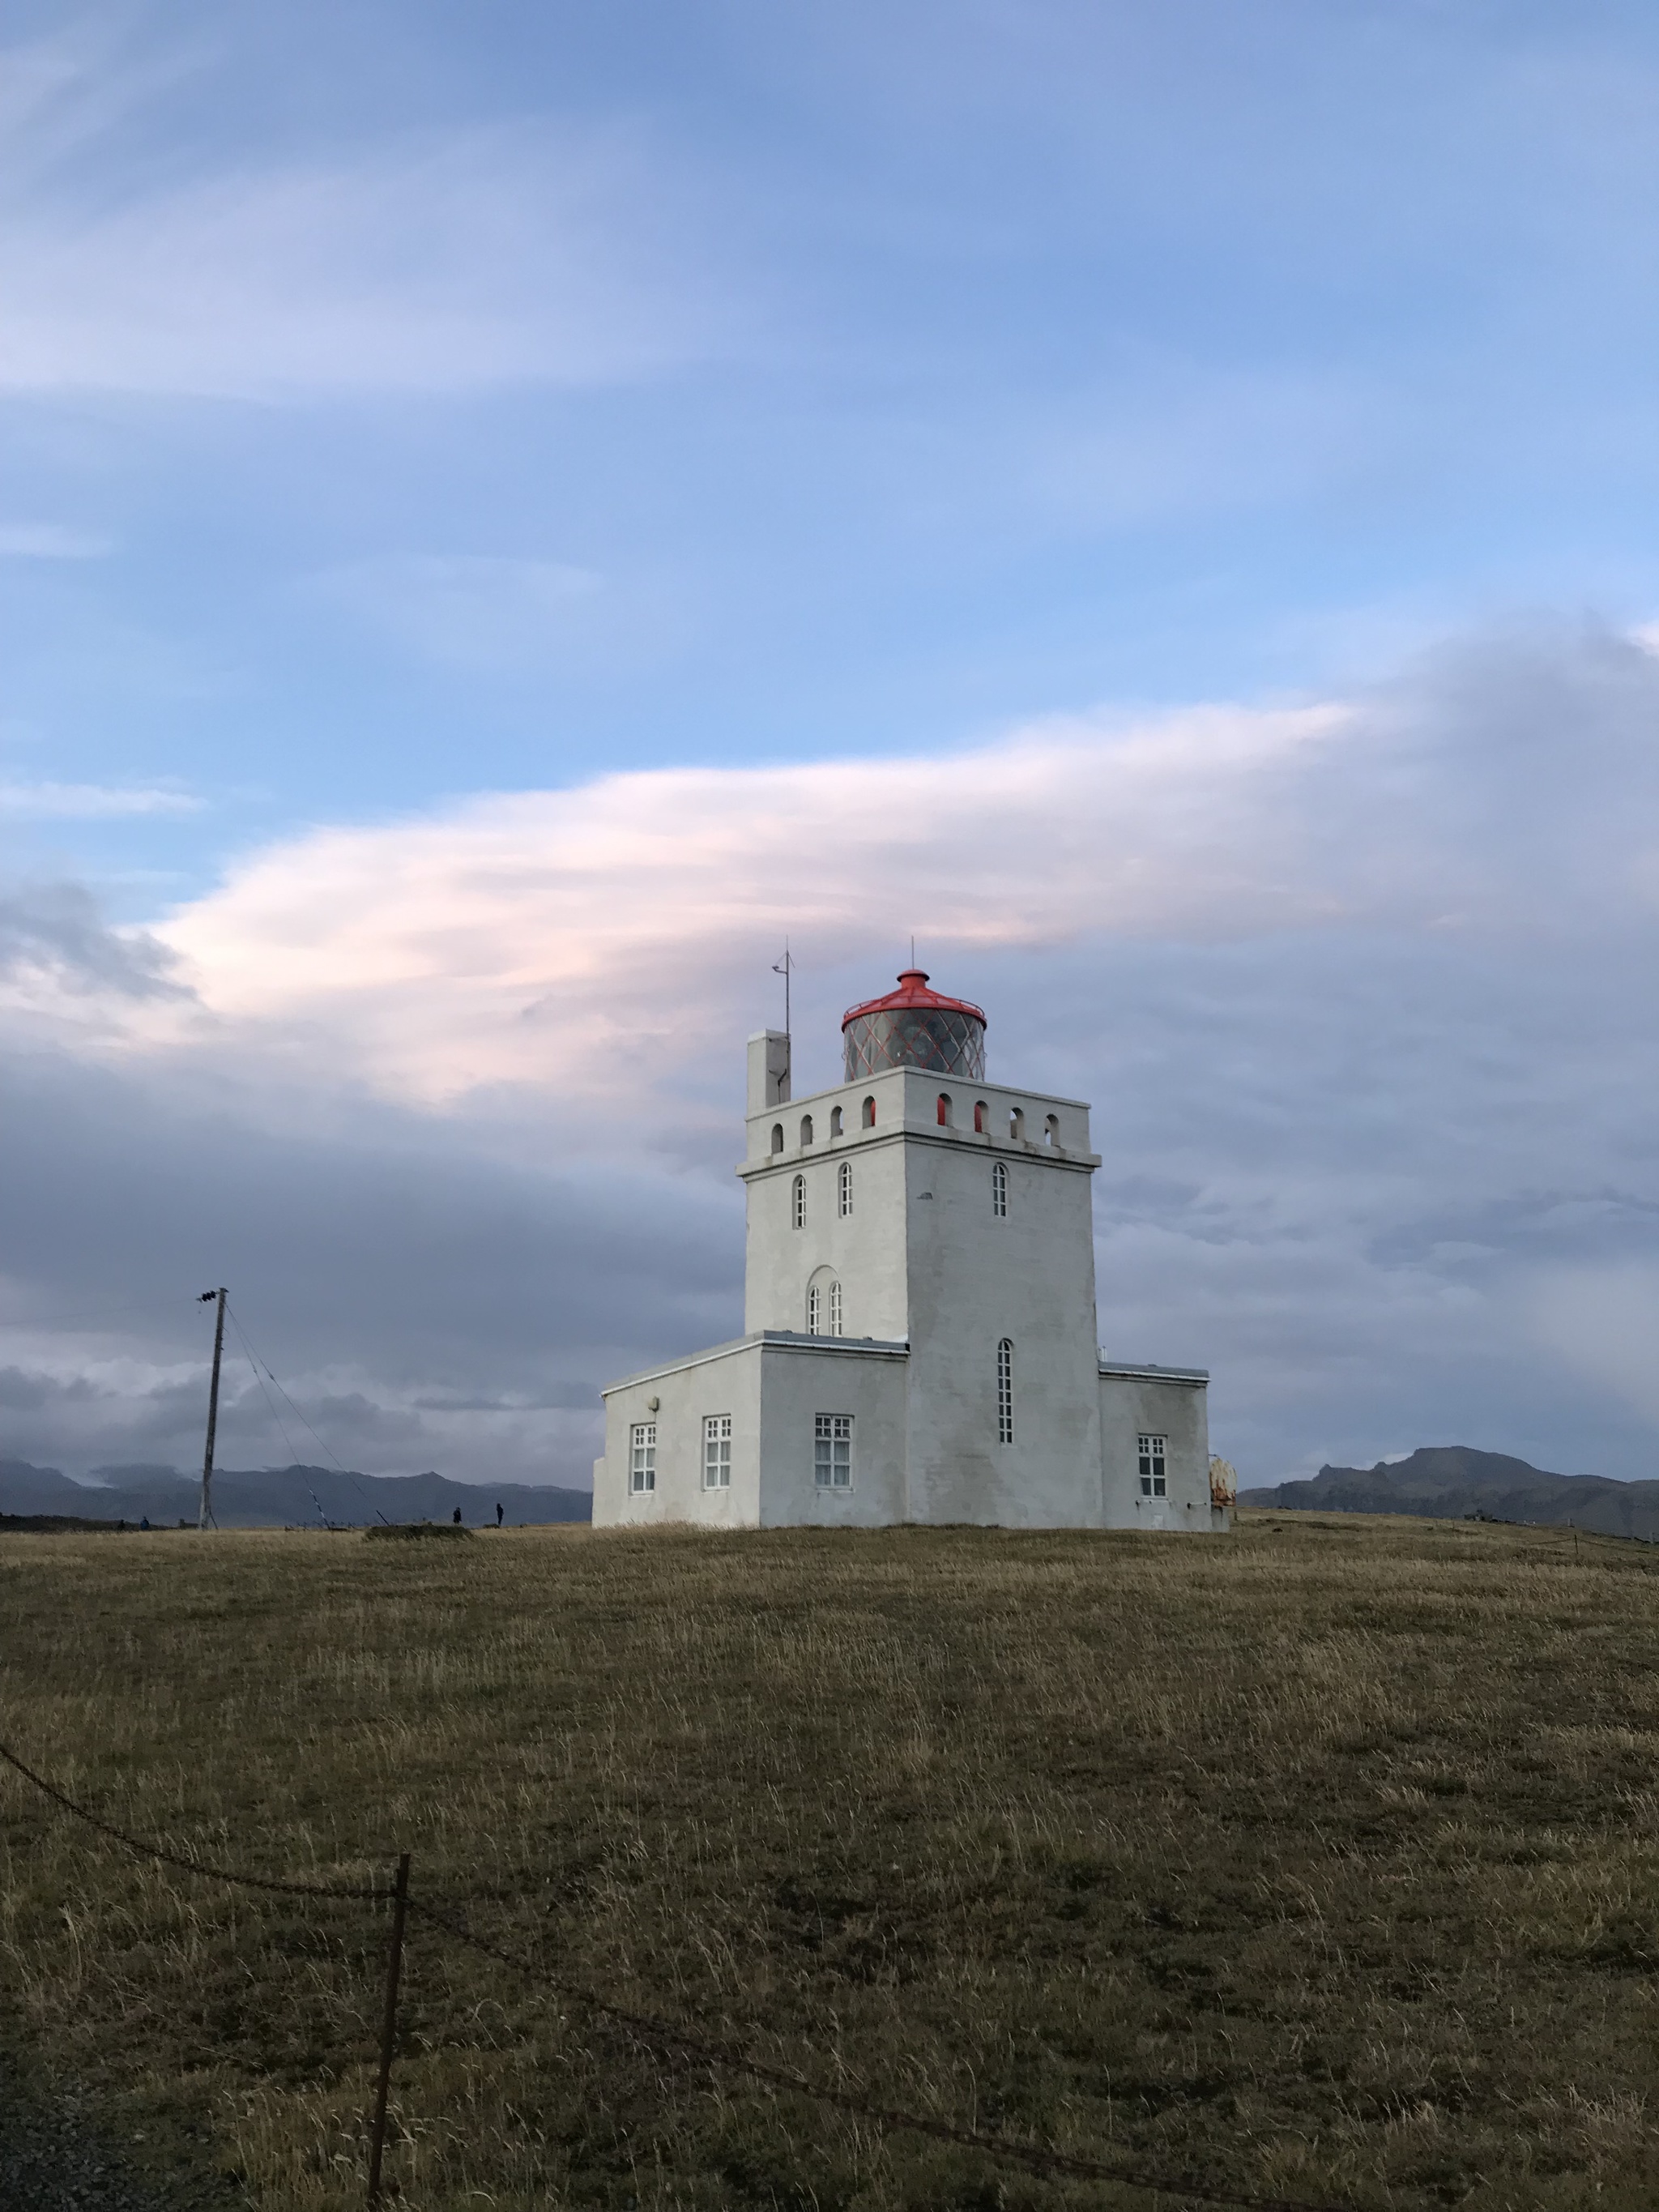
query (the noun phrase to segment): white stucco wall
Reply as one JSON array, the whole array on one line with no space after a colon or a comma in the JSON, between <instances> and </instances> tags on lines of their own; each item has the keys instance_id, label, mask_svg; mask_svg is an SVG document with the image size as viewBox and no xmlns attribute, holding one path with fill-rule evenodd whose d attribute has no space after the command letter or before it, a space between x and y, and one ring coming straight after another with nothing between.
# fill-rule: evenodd
<instances>
[{"instance_id":1,"label":"white stucco wall","mask_svg":"<svg viewBox=\"0 0 1659 2212\"><path fill-rule=\"evenodd\" d=\"M744 1340L738 1341L635 1376L605 1392L605 1455L595 1468L593 1519L596 1527L692 1520L714 1526L755 1526L759 1520L761 1406L759 1346ZM706 1492L702 1487L702 1423L704 1415L730 1414L732 1422L731 1487ZM629 1489L631 1434L635 1424L654 1421L658 1431L655 1491L636 1494Z\"/></svg>"},{"instance_id":2,"label":"white stucco wall","mask_svg":"<svg viewBox=\"0 0 1659 2212\"><path fill-rule=\"evenodd\" d=\"M1107 1526L1212 1534L1206 1378L1199 1370L1161 1376L1151 1369L1102 1364L1099 1382ZM1146 1500L1139 1496L1137 1440L1140 1433L1162 1434L1166 1439L1167 1500Z\"/></svg>"},{"instance_id":3,"label":"white stucco wall","mask_svg":"<svg viewBox=\"0 0 1659 2212\"><path fill-rule=\"evenodd\" d=\"M910 1366L908 1441L909 1513L917 1520L1019 1526L1100 1526L1102 1496L1090 1166L957 1139L938 1131L913 1137L907 1146ZM1013 1443L999 1441L996 1347L1006 1337L1012 1346ZM994 1212L993 1172L998 1157L1007 1165L1007 1216Z\"/></svg>"},{"instance_id":4,"label":"white stucco wall","mask_svg":"<svg viewBox=\"0 0 1659 2212\"><path fill-rule=\"evenodd\" d=\"M906 1352L900 1345L868 1346L805 1340L787 1342L757 1336L643 1373L605 1391L606 1452L595 1465L594 1525L647 1525L672 1522L715 1527L787 1525L802 1522L873 1526L902 1520ZM853 1419L853 1484L845 1491L817 1489L814 1468L816 1415L846 1414ZM703 1488L703 1423L710 1415L729 1415L733 1425L730 1487L712 1491ZM637 1493L630 1488L632 1431L646 1421L656 1426L656 1487Z\"/></svg>"},{"instance_id":5,"label":"white stucco wall","mask_svg":"<svg viewBox=\"0 0 1659 2212\"><path fill-rule=\"evenodd\" d=\"M885 1526L905 1520L904 1453L907 1357L895 1346L877 1352L855 1346L836 1350L767 1345L764 1359L760 1519L763 1525ZM850 1490L818 1489L814 1478L815 1417L820 1413L853 1416L853 1480Z\"/></svg>"}]
</instances>

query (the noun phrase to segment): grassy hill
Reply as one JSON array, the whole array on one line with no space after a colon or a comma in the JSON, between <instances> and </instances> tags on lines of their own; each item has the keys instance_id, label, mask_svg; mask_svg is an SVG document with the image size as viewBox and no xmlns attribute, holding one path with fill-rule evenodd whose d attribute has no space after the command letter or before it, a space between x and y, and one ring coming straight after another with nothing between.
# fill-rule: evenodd
<instances>
[{"instance_id":1,"label":"grassy hill","mask_svg":"<svg viewBox=\"0 0 1659 2212\"><path fill-rule=\"evenodd\" d=\"M1646 1539L1659 1537L1659 1480L1623 1481L1589 1475L1565 1475L1541 1470L1518 1458L1459 1446L1420 1448L1404 1460L1380 1462L1367 1470L1326 1464L1316 1477L1243 1492L1241 1502L1249 1506L1455 1518L1474 1512L1515 1522L1593 1529L1603 1534Z\"/></svg>"},{"instance_id":2,"label":"grassy hill","mask_svg":"<svg viewBox=\"0 0 1659 2212\"><path fill-rule=\"evenodd\" d=\"M1367 2212L1456 2204L1474 2212L1634 2212L1659 2200L1651 2056L1659 2035L1659 1559L1645 1548L1534 1529L1248 1513L1232 1540L940 1531L713 1534L527 1531L470 1543L408 1547L296 1534L0 1537L0 1693L8 1740L111 1820L268 1875L380 1884L408 1848L415 1890L546 1971L854 2097L1212 2186ZM0 2026L58 2081L80 2083L137 2160L228 2170L264 2212L358 2206L386 1922L384 1907L237 1890L133 1859L0 1773ZM392 2171L409 2207L819 2208L1169 2207L1180 2196L1037 2176L701 2062L462 1945L417 1915L412 1924Z\"/></svg>"}]
</instances>

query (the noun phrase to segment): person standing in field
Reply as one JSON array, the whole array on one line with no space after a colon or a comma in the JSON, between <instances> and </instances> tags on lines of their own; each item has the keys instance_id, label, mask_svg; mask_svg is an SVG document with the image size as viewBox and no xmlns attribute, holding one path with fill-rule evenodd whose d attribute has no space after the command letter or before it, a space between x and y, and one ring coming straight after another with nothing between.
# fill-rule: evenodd
<instances>
[{"instance_id":1,"label":"person standing in field","mask_svg":"<svg viewBox=\"0 0 1659 2212\"><path fill-rule=\"evenodd\" d=\"M459 1527L462 1521L462 1511L458 1504L453 1510L453 1522L454 1525Z\"/></svg>"},{"instance_id":2,"label":"person standing in field","mask_svg":"<svg viewBox=\"0 0 1659 2212\"><path fill-rule=\"evenodd\" d=\"M502 1504L498 1501L495 1506L496 1525L499 1529L502 1524L504 1510Z\"/></svg>"}]
</instances>

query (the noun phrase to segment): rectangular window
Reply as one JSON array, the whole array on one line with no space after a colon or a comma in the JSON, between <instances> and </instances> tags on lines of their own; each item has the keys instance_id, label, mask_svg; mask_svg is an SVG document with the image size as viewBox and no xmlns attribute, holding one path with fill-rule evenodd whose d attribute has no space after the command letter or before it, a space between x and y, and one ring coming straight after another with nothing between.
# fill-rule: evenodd
<instances>
[{"instance_id":1,"label":"rectangular window","mask_svg":"<svg viewBox=\"0 0 1659 2212\"><path fill-rule=\"evenodd\" d=\"M703 1486L706 1490L720 1490L730 1487L732 1445L732 1420L730 1416L708 1416L703 1421Z\"/></svg>"},{"instance_id":2,"label":"rectangular window","mask_svg":"<svg viewBox=\"0 0 1659 2212\"><path fill-rule=\"evenodd\" d=\"M1165 1457L1165 1439L1164 1436L1142 1434L1138 1437L1139 1483L1140 1495L1145 1498L1164 1498L1167 1494Z\"/></svg>"},{"instance_id":3,"label":"rectangular window","mask_svg":"<svg viewBox=\"0 0 1659 2212\"><path fill-rule=\"evenodd\" d=\"M851 1485L851 1416L819 1413L815 1418L815 1486L820 1488L849 1488Z\"/></svg>"},{"instance_id":4,"label":"rectangular window","mask_svg":"<svg viewBox=\"0 0 1659 2212\"><path fill-rule=\"evenodd\" d=\"M635 1493L653 1492L655 1487L656 1423L650 1422L633 1425L631 1433L630 1468L630 1487Z\"/></svg>"},{"instance_id":5,"label":"rectangular window","mask_svg":"<svg viewBox=\"0 0 1659 2212\"><path fill-rule=\"evenodd\" d=\"M1009 1445L1014 1442L1012 1353L1012 1340L1004 1339L999 1342L996 1367L998 1432L1000 1444Z\"/></svg>"}]
</instances>

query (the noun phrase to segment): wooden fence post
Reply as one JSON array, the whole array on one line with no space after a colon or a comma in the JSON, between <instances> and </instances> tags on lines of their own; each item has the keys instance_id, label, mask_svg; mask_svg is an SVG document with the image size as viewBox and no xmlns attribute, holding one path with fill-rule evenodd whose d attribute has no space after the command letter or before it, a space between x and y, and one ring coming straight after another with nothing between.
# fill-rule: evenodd
<instances>
[{"instance_id":1,"label":"wooden fence post","mask_svg":"<svg viewBox=\"0 0 1659 2212\"><path fill-rule=\"evenodd\" d=\"M371 2210L379 2203L385 2130L395 2034L397 2001L407 1909L410 1854L400 1855L393 1892L394 1910L387 1967L379 2078L372 2130L367 2203Z\"/></svg>"}]
</instances>

